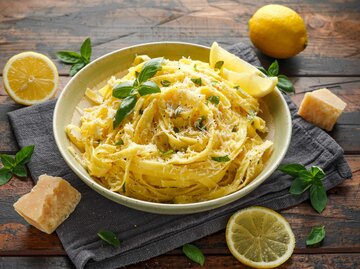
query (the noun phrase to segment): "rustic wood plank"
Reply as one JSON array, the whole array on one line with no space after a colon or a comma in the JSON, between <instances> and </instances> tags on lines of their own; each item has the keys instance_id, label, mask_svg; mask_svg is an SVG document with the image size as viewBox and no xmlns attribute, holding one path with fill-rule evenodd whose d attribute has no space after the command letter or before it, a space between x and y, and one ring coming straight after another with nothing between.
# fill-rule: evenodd
<instances>
[{"instance_id":1,"label":"rustic wood plank","mask_svg":"<svg viewBox=\"0 0 360 269\"><path fill-rule=\"evenodd\" d=\"M183 255L165 255L153 258L147 261L125 267L123 268L131 269L164 268L182 269L184 268L215 268L229 268L244 269L249 267L245 266L236 260L234 257L226 255L206 256L206 259L204 267L202 267L190 261ZM294 254L288 261L278 268L283 269L331 268L353 269L360 267L360 255L356 254L339 254L317 255L312 255ZM62 269L75 268L68 257L0 257L0 269L17 269L23 268L32 269L45 268Z\"/></svg>"},{"instance_id":2,"label":"rustic wood plank","mask_svg":"<svg viewBox=\"0 0 360 269\"><path fill-rule=\"evenodd\" d=\"M7 59L13 55L22 51L33 50L47 54L54 60L54 52L58 50L70 49L77 50L84 38L90 36L94 44L93 59L111 51L131 45L148 42L170 40L178 40L208 45L215 41L228 45L241 41L249 43L248 34L248 21L254 12L261 6L272 1L268 0L260 2L212 1L158 1L148 2L120 1L115 3L111 1L94 1L90 3L83 1L73 1L65 3L53 0L46 0L38 3L34 1L27 5L3 1L0 4L0 65L4 65ZM308 48L298 56L281 62L288 75L344 75L351 76L360 75L360 54L358 47L360 38L358 34L360 27L360 7L356 0L338 3L333 1L304 1L298 2L278 1L296 10L302 15L306 22L309 35L309 41ZM68 74L68 67L57 63L61 74ZM272 59L259 54L266 66Z\"/></svg>"},{"instance_id":3,"label":"rustic wood plank","mask_svg":"<svg viewBox=\"0 0 360 269\"><path fill-rule=\"evenodd\" d=\"M339 120L333 131L330 133L335 139L344 149L346 153L351 154L360 153L360 136L358 135L360 127L360 101L360 77L353 77L349 78L345 77L319 77L315 78L311 77L296 77L291 78L294 83L296 90L298 94L292 97L295 103L299 104L303 98L304 92L324 87L327 87L341 98L348 103L348 105ZM9 125L6 114L8 112L20 108L21 106L14 103L7 95L5 91L2 87L2 83L0 83L0 129L2 136L0 140L0 151L13 151L17 150L17 146ZM69 77L61 76L59 90L57 96L70 79Z\"/></svg>"},{"instance_id":4,"label":"rustic wood plank","mask_svg":"<svg viewBox=\"0 0 360 269\"><path fill-rule=\"evenodd\" d=\"M358 201L360 193L360 156L351 156L346 157L354 174L352 180L348 180L343 183L329 192L329 201L327 207L321 215L317 214L307 202L301 204L292 208L281 211L281 212L291 225L297 240L296 253L337 253L356 252L360 253L360 210L358 206ZM13 209L12 204L22 195L30 191L33 185L32 179L28 178L24 180L14 178L7 184L0 187L0 236L0 256L11 256L34 255L38 256L49 255L66 255L56 234L48 235L43 233L26 223ZM194 242L207 254L229 254L226 244L224 230L212 235L201 239ZM317 225L326 225L327 236L321 248L307 248L305 245L305 239L311 227ZM180 250L174 250L169 254L179 254ZM337 232L341 229L341 235Z\"/></svg>"}]
</instances>

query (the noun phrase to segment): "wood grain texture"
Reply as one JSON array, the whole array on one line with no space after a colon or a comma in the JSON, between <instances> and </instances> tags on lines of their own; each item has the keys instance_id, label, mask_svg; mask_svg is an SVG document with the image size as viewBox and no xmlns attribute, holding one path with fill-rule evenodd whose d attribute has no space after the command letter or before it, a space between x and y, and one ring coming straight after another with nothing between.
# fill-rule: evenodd
<instances>
[{"instance_id":1,"label":"wood grain texture","mask_svg":"<svg viewBox=\"0 0 360 269\"><path fill-rule=\"evenodd\" d=\"M262 1L197 1L189 0L175 1L114 1L110 0L100 1L65 1L47 0L41 1L31 0L25 5L20 1L0 1L0 66L3 66L8 58L17 53L27 50L32 50L47 54L53 59L56 51L65 49L78 50L82 41L88 36L92 38L93 44L93 59L111 51L139 43L169 40L191 42L206 45L210 45L213 41L217 41L226 46L242 41L248 43L248 21L258 8L267 3L276 3L285 4L299 12L306 22L309 38L309 44L305 51L299 55L288 60L281 61L281 65L286 66L286 74L291 75L309 75L313 76L332 75L360 76L360 52L359 47L360 37L359 33L360 29L360 7L357 0L352 0L340 2L334 1L274 1L270 0ZM68 67L57 63L61 74L68 74ZM265 65L273 60L259 53L260 57Z\"/></svg>"},{"instance_id":2,"label":"wood grain texture","mask_svg":"<svg viewBox=\"0 0 360 269\"><path fill-rule=\"evenodd\" d=\"M166 256L160 256L138 264L128 266L122 268L131 269L146 269L169 268L177 269L192 268L203 269L201 268L214 269L222 268L241 269L245 269L250 267L245 266L236 260L234 257L226 255L206 256L205 265L202 267L190 261L183 255L170 255ZM360 255L356 254L338 254L318 255L312 255L294 254L288 261L278 268L281 269L289 268L294 269L308 269L312 268L321 269L333 269L337 268L342 269L355 269L360 267ZM0 269L26 268L29 269L47 268L58 269L70 269L75 268L68 257L0 257Z\"/></svg>"}]
</instances>

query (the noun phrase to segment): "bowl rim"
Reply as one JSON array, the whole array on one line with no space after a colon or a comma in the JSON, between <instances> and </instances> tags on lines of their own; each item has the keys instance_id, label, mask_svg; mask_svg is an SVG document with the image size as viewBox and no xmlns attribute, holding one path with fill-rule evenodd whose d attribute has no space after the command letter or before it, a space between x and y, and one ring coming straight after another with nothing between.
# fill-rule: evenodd
<instances>
[{"instance_id":1,"label":"bowl rim","mask_svg":"<svg viewBox=\"0 0 360 269\"><path fill-rule=\"evenodd\" d=\"M210 210L225 205L241 198L247 195L254 190L268 178L276 169L284 158L290 144L292 131L292 124L291 115L285 99L279 89L275 86L275 90L280 97L281 102L286 108L287 135L285 145L281 150L276 159L260 178L256 178L243 188L227 195L210 200L203 201L192 203L179 204L167 203L161 203L146 201L126 196L109 190L92 179L90 175L84 173L67 158L67 148L61 145L60 133L65 131L55 127L59 117L58 115L61 108L62 101L71 84L75 80L86 70L103 59L126 50L135 49L138 47L169 44L170 45L178 45L193 46L203 48L209 50L211 47L187 42L169 41L162 41L160 42L153 42L143 43L125 47L105 54L96 59L86 66L67 82L56 101L53 117L53 132L56 144L58 149L66 163L71 169L80 179L94 190L106 198L128 207L147 212L163 214L173 214L196 213ZM141 205L145 207L140 209L135 205ZM180 213L175 211L182 208ZM121 204L118 200L122 200ZM201 209L204 205L205 209Z\"/></svg>"}]
</instances>

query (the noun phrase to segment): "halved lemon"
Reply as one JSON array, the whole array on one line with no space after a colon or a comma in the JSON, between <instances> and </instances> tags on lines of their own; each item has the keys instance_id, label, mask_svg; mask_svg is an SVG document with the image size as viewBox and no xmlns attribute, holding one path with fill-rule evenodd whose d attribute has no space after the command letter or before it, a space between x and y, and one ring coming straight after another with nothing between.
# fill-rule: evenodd
<instances>
[{"instance_id":1,"label":"halved lemon","mask_svg":"<svg viewBox=\"0 0 360 269\"><path fill-rule=\"evenodd\" d=\"M55 95L58 85L59 78L57 69L53 62L46 56L42 54L34 52L23 52L10 58L6 64L3 71L3 76L4 88L12 99L16 102L25 105L31 105L43 102L51 98Z\"/></svg>"},{"instance_id":2,"label":"halved lemon","mask_svg":"<svg viewBox=\"0 0 360 269\"><path fill-rule=\"evenodd\" d=\"M242 73L229 70L226 68L222 68L222 76L226 79L237 85L248 93L252 96L258 98L262 97L268 94L273 91L276 86L278 82L278 77L267 77L254 73L242 72Z\"/></svg>"},{"instance_id":3,"label":"halved lemon","mask_svg":"<svg viewBox=\"0 0 360 269\"><path fill-rule=\"evenodd\" d=\"M212 68L214 68L217 62L222 61L224 62L223 67L235 72L240 72L255 73L260 74L261 72L255 67L247 62L243 60L231 53L220 47L217 42L214 42L211 47L210 52L210 57L209 61Z\"/></svg>"},{"instance_id":4,"label":"halved lemon","mask_svg":"<svg viewBox=\"0 0 360 269\"><path fill-rule=\"evenodd\" d=\"M271 209L257 206L253 206L239 211L232 216L228 222L226 230L226 239L228 247L233 255L243 264L256 268L273 268L279 266L289 259L292 254L295 247L295 237L288 222L279 214Z\"/></svg>"}]
</instances>

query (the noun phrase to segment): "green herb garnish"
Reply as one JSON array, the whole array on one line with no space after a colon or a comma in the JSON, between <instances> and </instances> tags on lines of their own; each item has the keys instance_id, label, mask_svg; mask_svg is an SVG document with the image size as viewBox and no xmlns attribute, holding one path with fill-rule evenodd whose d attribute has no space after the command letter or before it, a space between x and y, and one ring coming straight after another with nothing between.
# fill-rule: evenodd
<instances>
[{"instance_id":1,"label":"green herb garnish","mask_svg":"<svg viewBox=\"0 0 360 269\"><path fill-rule=\"evenodd\" d=\"M193 67L195 71L199 71L197 68L197 64L194 64L194 67Z\"/></svg>"},{"instance_id":2,"label":"green herb garnish","mask_svg":"<svg viewBox=\"0 0 360 269\"><path fill-rule=\"evenodd\" d=\"M179 133L179 131L180 131L178 127L174 127L173 129L175 133Z\"/></svg>"},{"instance_id":3,"label":"green herb garnish","mask_svg":"<svg viewBox=\"0 0 360 269\"><path fill-rule=\"evenodd\" d=\"M167 80L163 80L160 82L162 86L167 87L171 85L171 82Z\"/></svg>"},{"instance_id":4,"label":"green herb garnish","mask_svg":"<svg viewBox=\"0 0 360 269\"><path fill-rule=\"evenodd\" d=\"M127 116L132 112L135 106L139 96L143 96L160 92L160 88L155 82L147 80L154 76L157 71L161 70L161 65L164 59L162 58L155 58L150 60L145 63L142 68L136 79L137 80L123 82L115 86L113 89L112 95L117 98L123 99L117 112L114 118L113 125L114 128L118 127L119 125L124 119Z\"/></svg>"},{"instance_id":5,"label":"green herb garnish","mask_svg":"<svg viewBox=\"0 0 360 269\"><path fill-rule=\"evenodd\" d=\"M175 153L175 151L171 149L170 150L164 151L160 150L160 151L164 157L165 156L170 155Z\"/></svg>"},{"instance_id":6,"label":"green herb garnish","mask_svg":"<svg viewBox=\"0 0 360 269\"><path fill-rule=\"evenodd\" d=\"M226 156L212 157L211 158L211 159L217 162L226 162L230 161L230 157L229 159L228 155L224 155Z\"/></svg>"},{"instance_id":7,"label":"green herb garnish","mask_svg":"<svg viewBox=\"0 0 360 269\"><path fill-rule=\"evenodd\" d=\"M306 240L306 245L309 246L313 246L319 243L324 239L326 234L324 226L316 226L318 227L313 227L311 231Z\"/></svg>"},{"instance_id":8,"label":"green herb garnish","mask_svg":"<svg viewBox=\"0 0 360 269\"><path fill-rule=\"evenodd\" d=\"M269 66L268 70L262 67L257 67L260 71L268 76L273 77L278 77L278 82L277 87L284 93L295 93L295 89L292 83L287 76L280 74L279 76L279 65L277 60L276 60Z\"/></svg>"},{"instance_id":9,"label":"green herb garnish","mask_svg":"<svg viewBox=\"0 0 360 269\"><path fill-rule=\"evenodd\" d=\"M220 101L220 100L219 96L211 96L206 99L215 105L218 105Z\"/></svg>"},{"instance_id":10,"label":"green herb garnish","mask_svg":"<svg viewBox=\"0 0 360 269\"><path fill-rule=\"evenodd\" d=\"M107 243L115 247L119 247L120 245L120 241L114 233L110 231L102 230L97 233L97 234L100 238L101 239Z\"/></svg>"},{"instance_id":11,"label":"green herb garnish","mask_svg":"<svg viewBox=\"0 0 360 269\"><path fill-rule=\"evenodd\" d=\"M124 142L120 137L119 141L116 142L115 145L120 146L120 145L124 145Z\"/></svg>"},{"instance_id":12,"label":"green herb garnish","mask_svg":"<svg viewBox=\"0 0 360 269\"><path fill-rule=\"evenodd\" d=\"M326 191L321 180L325 177L325 173L320 167L316 166L312 166L310 170L307 170L303 165L297 164L290 164L286 165L280 165L279 170L285 173L290 175L295 178L292 183L289 191L291 194L298 195L304 192L308 189L310 189L310 200L313 208L319 213L323 211L326 206L327 202L327 198Z\"/></svg>"},{"instance_id":13,"label":"green herb garnish","mask_svg":"<svg viewBox=\"0 0 360 269\"><path fill-rule=\"evenodd\" d=\"M195 127L201 131L207 130L206 129L206 128L204 124L205 119L206 121L206 116L202 115L204 116L201 116L195 124Z\"/></svg>"},{"instance_id":14,"label":"green herb garnish","mask_svg":"<svg viewBox=\"0 0 360 269\"><path fill-rule=\"evenodd\" d=\"M19 177L26 177L27 173L25 165L30 159L33 153L34 149L34 145L29 145L31 146L26 146L16 153L15 158L6 154L0 154L0 159L2 163L3 166L4 167L0 169L0 186L5 184L11 179L13 175L15 175Z\"/></svg>"},{"instance_id":15,"label":"green herb garnish","mask_svg":"<svg viewBox=\"0 0 360 269\"><path fill-rule=\"evenodd\" d=\"M223 67L224 61L218 61L217 63L216 61L215 68L216 69L221 69L222 65Z\"/></svg>"},{"instance_id":16,"label":"green herb garnish","mask_svg":"<svg viewBox=\"0 0 360 269\"><path fill-rule=\"evenodd\" d=\"M182 248L183 253L192 261L201 265L202 266L204 265L205 261L205 257L200 249L194 245L190 244L185 244Z\"/></svg>"},{"instance_id":17,"label":"green herb garnish","mask_svg":"<svg viewBox=\"0 0 360 269\"><path fill-rule=\"evenodd\" d=\"M56 57L62 62L66 64L71 64L72 66L69 73L70 76L73 76L85 66L90 63L92 51L90 38L86 38L82 44L80 49L80 53L72 51L60 51L56 52Z\"/></svg>"},{"instance_id":18,"label":"green herb garnish","mask_svg":"<svg viewBox=\"0 0 360 269\"><path fill-rule=\"evenodd\" d=\"M191 81L198 86L201 86L202 85L202 81L201 78L191 78Z\"/></svg>"}]
</instances>

